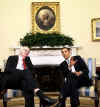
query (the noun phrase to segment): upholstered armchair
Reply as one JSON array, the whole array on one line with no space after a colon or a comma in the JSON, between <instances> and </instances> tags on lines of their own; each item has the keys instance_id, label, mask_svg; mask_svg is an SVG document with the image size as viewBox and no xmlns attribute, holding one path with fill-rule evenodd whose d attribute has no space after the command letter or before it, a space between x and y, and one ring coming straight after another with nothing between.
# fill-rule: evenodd
<instances>
[{"instance_id":1,"label":"upholstered armchair","mask_svg":"<svg viewBox=\"0 0 100 107\"><path fill-rule=\"evenodd\" d=\"M88 58L87 63L89 71L89 78L92 79L93 83L93 85L88 87L83 87L79 89L80 97L88 97L92 99L93 101L94 99L94 107L98 107L99 101L98 88L97 83L98 85L97 81L98 83L98 79L96 78L98 78L96 74L96 59L90 58Z\"/></svg>"}]
</instances>

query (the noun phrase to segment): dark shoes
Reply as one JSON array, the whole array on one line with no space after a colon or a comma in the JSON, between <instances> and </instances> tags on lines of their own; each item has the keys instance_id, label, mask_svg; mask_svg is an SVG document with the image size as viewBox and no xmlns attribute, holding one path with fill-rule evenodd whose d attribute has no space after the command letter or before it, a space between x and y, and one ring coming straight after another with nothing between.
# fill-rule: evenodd
<instances>
[{"instance_id":1,"label":"dark shoes","mask_svg":"<svg viewBox=\"0 0 100 107\"><path fill-rule=\"evenodd\" d=\"M71 105L71 107L80 107L77 105Z\"/></svg>"},{"instance_id":2,"label":"dark shoes","mask_svg":"<svg viewBox=\"0 0 100 107\"><path fill-rule=\"evenodd\" d=\"M59 102L55 107L67 107L65 105Z\"/></svg>"},{"instance_id":3,"label":"dark shoes","mask_svg":"<svg viewBox=\"0 0 100 107\"><path fill-rule=\"evenodd\" d=\"M65 102L66 98L67 97L64 97L61 93L58 99L58 102L55 107L66 107L66 100ZM79 103L75 104L71 104L71 107L79 107Z\"/></svg>"},{"instance_id":4,"label":"dark shoes","mask_svg":"<svg viewBox=\"0 0 100 107\"><path fill-rule=\"evenodd\" d=\"M58 99L58 102L56 106L54 107L66 107L65 104L66 106L65 102L66 98L64 98L61 94Z\"/></svg>"},{"instance_id":5,"label":"dark shoes","mask_svg":"<svg viewBox=\"0 0 100 107\"><path fill-rule=\"evenodd\" d=\"M48 105L49 106L54 104L58 101L56 99L52 99L44 95L42 91L40 89L36 94L40 99L40 103L42 103L44 105Z\"/></svg>"}]
</instances>

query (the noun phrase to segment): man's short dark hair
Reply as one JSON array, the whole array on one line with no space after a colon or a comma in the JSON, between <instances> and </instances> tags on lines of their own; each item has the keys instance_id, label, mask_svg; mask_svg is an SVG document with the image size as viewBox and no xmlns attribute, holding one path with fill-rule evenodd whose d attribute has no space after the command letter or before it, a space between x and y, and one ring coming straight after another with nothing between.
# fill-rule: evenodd
<instances>
[{"instance_id":1,"label":"man's short dark hair","mask_svg":"<svg viewBox=\"0 0 100 107\"><path fill-rule=\"evenodd\" d=\"M69 47L64 47L61 49L67 49L69 51L72 49Z\"/></svg>"}]
</instances>

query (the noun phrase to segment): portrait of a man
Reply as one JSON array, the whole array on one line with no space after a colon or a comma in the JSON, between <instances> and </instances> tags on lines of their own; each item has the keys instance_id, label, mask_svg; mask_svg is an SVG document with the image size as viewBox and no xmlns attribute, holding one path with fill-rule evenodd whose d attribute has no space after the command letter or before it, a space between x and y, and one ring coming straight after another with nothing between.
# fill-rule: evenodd
<instances>
[{"instance_id":1,"label":"portrait of a man","mask_svg":"<svg viewBox=\"0 0 100 107\"><path fill-rule=\"evenodd\" d=\"M36 20L36 22L39 28L43 30L48 30L52 28L54 26L55 22L56 19L55 14L52 9L47 6L44 6L42 7L38 10L35 18Z\"/></svg>"},{"instance_id":2,"label":"portrait of a man","mask_svg":"<svg viewBox=\"0 0 100 107\"><path fill-rule=\"evenodd\" d=\"M60 32L60 13L59 2L32 2L32 32L34 33L38 32L43 33L49 33L56 32Z\"/></svg>"}]
</instances>

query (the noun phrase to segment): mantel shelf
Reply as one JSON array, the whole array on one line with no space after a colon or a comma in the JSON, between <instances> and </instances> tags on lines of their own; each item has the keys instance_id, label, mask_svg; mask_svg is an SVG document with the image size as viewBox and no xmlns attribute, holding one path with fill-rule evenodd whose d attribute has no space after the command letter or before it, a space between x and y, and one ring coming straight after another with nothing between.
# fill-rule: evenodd
<instances>
[{"instance_id":1,"label":"mantel shelf","mask_svg":"<svg viewBox=\"0 0 100 107\"><path fill-rule=\"evenodd\" d=\"M52 64L56 65L60 64L64 59L61 54L61 48L64 48L62 47L64 46L58 46L52 47L48 46L45 46L41 47L32 47L32 48L29 55L31 59L33 64L36 65L46 65L44 64L52 65L50 64L54 65ZM72 49L72 56L75 55L79 54L78 53L78 48L81 48L78 46L71 46L71 47L67 45L65 46L63 47L67 47L68 47ZM20 45L19 47L15 47L11 48L14 52L15 55L19 54Z\"/></svg>"},{"instance_id":2,"label":"mantel shelf","mask_svg":"<svg viewBox=\"0 0 100 107\"><path fill-rule=\"evenodd\" d=\"M77 48L77 49L81 47L79 46L70 46L66 45L64 46L40 46L42 47L38 46L33 46L31 49L31 50L36 49L41 49L39 50L44 49L60 49L64 47L73 48ZM11 47L11 49L20 49L21 46L17 46L15 47Z\"/></svg>"}]
</instances>

